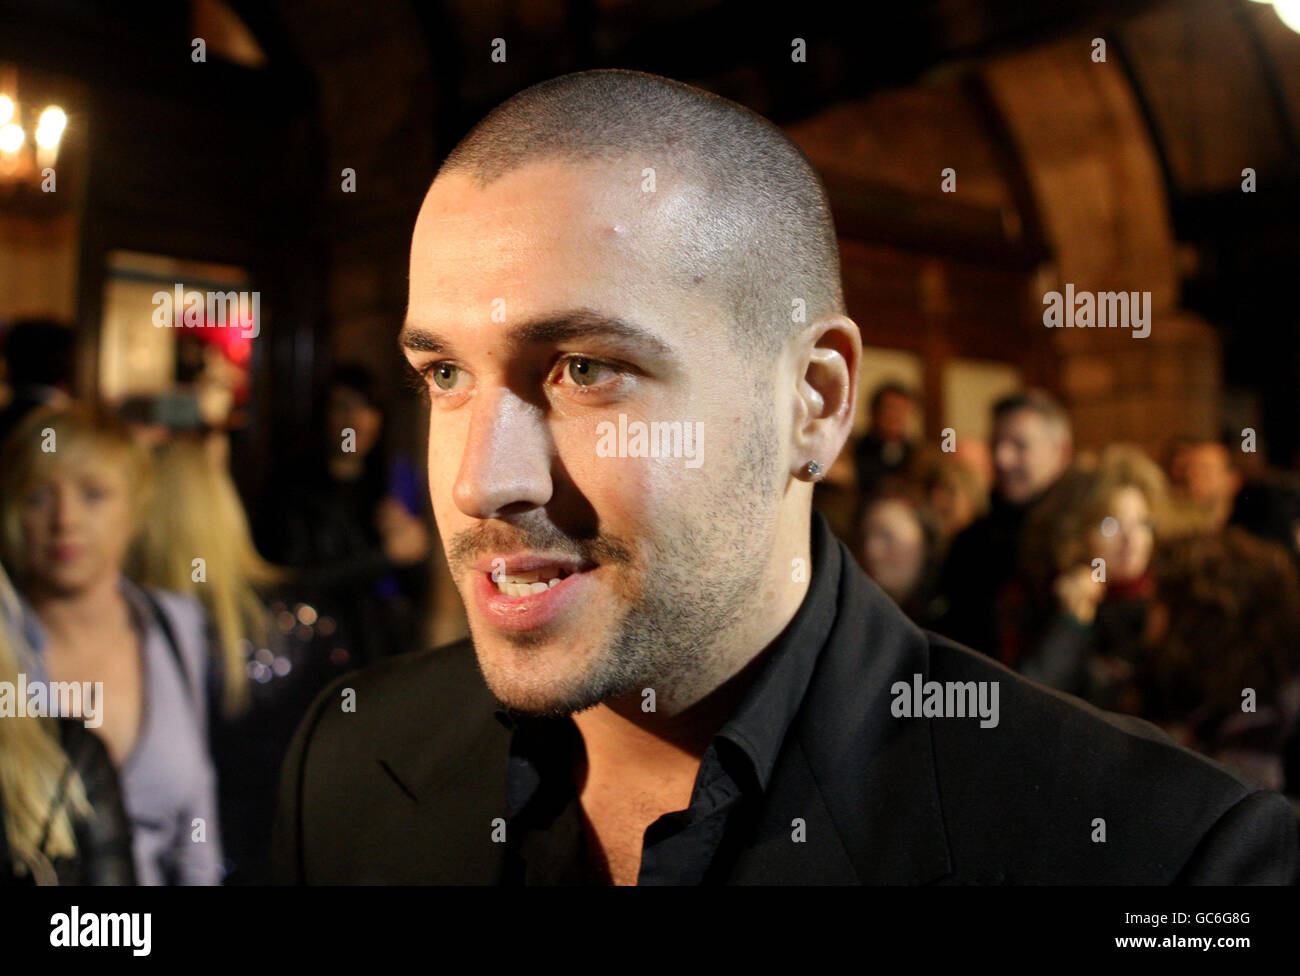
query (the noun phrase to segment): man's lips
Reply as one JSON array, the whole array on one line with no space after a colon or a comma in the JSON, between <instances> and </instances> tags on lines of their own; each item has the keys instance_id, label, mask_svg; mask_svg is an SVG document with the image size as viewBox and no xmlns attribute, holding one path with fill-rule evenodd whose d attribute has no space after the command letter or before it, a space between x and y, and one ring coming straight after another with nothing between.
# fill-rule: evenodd
<instances>
[{"instance_id":1,"label":"man's lips","mask_svg":"<svg viewBox=\"0 0 1300 976\"><path fill-rule=\"evenodd\" d=\"M598 565L571 558L524 554L514 556L488 557L474 567L473 596L475 606L489 624L499 630L513 632L532 630L550 624L568 608L578 605L585 596L589 600ZM506 577L535 574L559 581L537 580L546 584L546 589L524 594L502 592L493 576L494 570L503 582L510 582Z\"/></svg>"},{"instance_id":2,"label":"man's lips","mask_svg":"<svg viewBox=\"0 0 1300 976\"><path fill-rule=\"evenodd\" d=\"M595 563L572 556L537 553L519 553L508 555L502 554L485 556L476 563L473 568L481 572L490 574L498 570L505 575L517 575L553 567L557 568L567 574L589 569L595 568Z\"/></svg>"}]
</instances>

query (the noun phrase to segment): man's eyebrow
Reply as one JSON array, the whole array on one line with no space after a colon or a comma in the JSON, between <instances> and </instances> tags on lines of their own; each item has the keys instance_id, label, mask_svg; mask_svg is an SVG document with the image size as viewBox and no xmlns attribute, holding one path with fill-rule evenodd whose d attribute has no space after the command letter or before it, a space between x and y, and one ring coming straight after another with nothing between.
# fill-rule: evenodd
<instances>
[{"instance_id":1,"label":"man's eyebrow","mask_svg":"<svg viewBox=\"0 0 1300 976\"><path fill-rule=\"evenodd\" d=\"M549 314L523 323L510 332L509 341L515 346L555 344L576 339L611 337L642 347L661 358L672 359L672 350L667 343L645 327L587 309L575 309L556 314Z\"/></svg>"},{"instance_id":2,"label":"man's eyebrow","mask_svg":"<svg viewBox=\"0 0 1300 976\"><path fill-rule=\"evenodd\" d=\"M412 323L408 317L398 335L398 344L400 348L414 351L444 354L451 352L451 345L449 341L439 334Z\"/></svg>"},{"instance_id":3,"label":"man's eyebrow","mask_svg":"<svg viewBox=\"0 0 1300 976\"><path fill-rule=\"evenodd\" d=\"M613 338L642 348L651 354L670 360L675 359L671 347L651 331L643 326L587 309L574 309L556 313L550 313L526 321L510 330L507 339L516 348L532 345L554 344L585 338ZM449 355L453 349L451 341L439 333L415 324L408 318L398 337L400 347L414 351Z\"/></svg>"}]
</instances>

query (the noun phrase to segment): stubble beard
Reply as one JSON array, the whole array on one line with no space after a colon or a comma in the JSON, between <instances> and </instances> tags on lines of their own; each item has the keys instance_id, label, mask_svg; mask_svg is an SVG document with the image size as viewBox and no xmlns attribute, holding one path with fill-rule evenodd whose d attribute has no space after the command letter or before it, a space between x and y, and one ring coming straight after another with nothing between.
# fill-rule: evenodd
<instances>
[{"instance_id":1,"label":"stubble beard","mask_svg":"<svg viewBox=\"0 0 1300 976\"><path fill-rule=\"evenodd\" d=\"M774 542L777 497L775 489L776 432L768 410L751 421L748 438L735 455L735 469L689 512L672 534L657 534L636 549L638 557L622 566L638 580L619 587L618 597L628 605L604 646L590 653L582 672L540 687L521 688L480 656L480 667L491 690L505 708L524 717L559 718L608 702L643 698L647 690L653 690L656 704L698 700L717 683L719 672L728 670L725 655L728 635L762 606L766 568ZM542 635L513 634L509 638L518 654L550 641Z\"/></svg>"}]
</instances>

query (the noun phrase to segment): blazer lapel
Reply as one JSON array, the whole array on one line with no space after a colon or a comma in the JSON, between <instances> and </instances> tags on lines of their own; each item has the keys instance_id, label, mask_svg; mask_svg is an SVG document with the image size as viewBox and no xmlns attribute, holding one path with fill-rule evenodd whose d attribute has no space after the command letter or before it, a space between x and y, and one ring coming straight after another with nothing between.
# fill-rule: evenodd
<instances>
[{"instance_id":1,"label":"blazer lapel","mask_svg":"<svg viewBox=\"0 0 1300 976\"><path fill-rule=\"evenodd\" d=\"M438 697L438 705L450 711L435 723L426 715L421 723L427 735L387 740L373 755L377 774L386 782L388 806L397 816L388 823L408 836L412 845L397 843L390 845L398 862L391 866L401 877L416 876L424 883L496 884L504 863L504 844L494 839L496 818L505 818L505 786L510 734L494 717L494 702L478 674L472 649L467 640L430 681L446 692Z\"/></svg>"},{"instance_id":2,"label":"blazer lapel","mask_svg":"<svg viewBox=\"0 0 1300 976\"><path fill-rule=\"evenodd\" d=\"M929 719L896 719L891 712L893 683L919 674L929 677L928 639L863 573L845 549L836 620L783 753L798 748L806 759L811 781L839 837L844 859L862 884L925 884L951 873L950 853L942 816ZM829 874L842 874L835 865L827 865ZM799 790L798 779L792 776L793 789Z\"/></svg>"}]
</instances>

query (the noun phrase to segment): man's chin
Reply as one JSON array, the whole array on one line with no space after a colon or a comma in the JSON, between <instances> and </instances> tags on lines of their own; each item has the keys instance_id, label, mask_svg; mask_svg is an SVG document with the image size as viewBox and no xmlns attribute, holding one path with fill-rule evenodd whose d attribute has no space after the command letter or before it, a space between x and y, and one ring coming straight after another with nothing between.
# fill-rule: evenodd
<instances>
[{"instance_id":1,"label":"man's chin","mask_svg":"<svg viewBox=\"0 0 1300 976\"><path fill-rule=\"evenodd\" d=\"M476 647L480 671L490 691L502 706L517 714L533 717L559 718L599 704L600 696L589 684L579 662L562 659L569 656L560 651L549 652L545 641L534 647L518 647L510 640L503 646L496 642L486 650ZM577 670L569 670L573 665L579 665Z\"/></svg>"},{"instance_id":2,"label":"man's chin","mask_svg":"<svg viewBox=\"0 0 1300 976\"><path fill-rule=\"evenodd\" d=\"M517 715L532 718L564 718L599 703L571 693L566 689L539 687L515 682L486 679L489 689L502 707Z\"/></svg>"}]
</instances>

